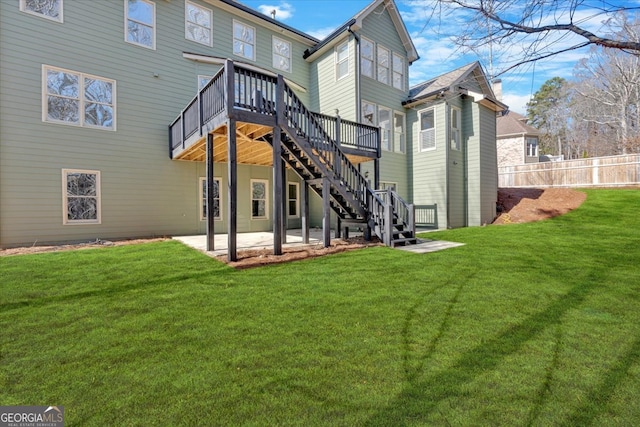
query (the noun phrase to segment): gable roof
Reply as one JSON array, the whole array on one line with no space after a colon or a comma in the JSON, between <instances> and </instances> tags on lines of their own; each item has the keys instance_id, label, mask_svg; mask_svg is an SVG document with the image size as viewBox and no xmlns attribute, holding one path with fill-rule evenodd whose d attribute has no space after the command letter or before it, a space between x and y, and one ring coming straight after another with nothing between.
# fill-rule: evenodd
<instances>
[{"instance_id":1,"label":"gable roof","mask_svg":"<svg viewBox=\"0 0 640 427\"><path fill-rule=\"evenodd\" d=\"M540 134L539 130L531 126L526 123L527 118L519 114L512 111L507 111L505 114L497 118L497 124L496 133L498 138L503 137L519 135L533 135L535 136Z\"/></svg>"},{"instance_id":2,"label":"gable roof","mask_svg":"<svg viewBox=\"0 0 640 427\"><path fill-rule=\"evenodd\" d=\"M408 99L402 103L407 107L420 104L437 98L443 96L448 93L458 93L472 97L474 101L486 106L495 111L503 111L508 109L507 105L497 100L482 68L478 60L414 86L410 88ZM481 93L476 92L476 84L480 86ZM468 84L474 81L474 85Z\"/></svg>"},{"instance_id":3,"label":"gable roof","mask_svg":"<svg viewBox=\"0 0 640 427\"><path fill-rule=\"evenodd\" d=\"M313 46L321 42L319 40L305 33L257 11L235 0L217 0L216 5L224 10L238 12L249 20L262 23L268 27L274 28L279 31L284 30L290 34L294 38L308 45ZM212 0L204 0L210 2Z\"/></svg>"},{"instance_id":4,"label":"gable roof","mask_svg":"<svg viewBox=\"0 0 640 427\"><path fill-rule=\"evenodd\" d=\"M332 47L349 32L356 31L362 28L363 22L365 18L376 10L382 3L388 12L398 34L407 53L407 59L410 64L420 58L399 12L394 0L374 0L365 8L333 32L311 49L306 50L304 54L305 59L312 60L327 49Z\"/></svg>"}]
</instances>

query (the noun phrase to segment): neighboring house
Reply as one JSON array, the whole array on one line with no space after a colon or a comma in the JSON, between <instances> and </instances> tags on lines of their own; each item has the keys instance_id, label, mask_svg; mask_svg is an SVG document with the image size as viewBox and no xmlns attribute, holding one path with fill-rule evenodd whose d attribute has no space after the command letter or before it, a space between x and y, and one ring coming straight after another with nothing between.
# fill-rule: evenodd
<instances>
[{"instance_id":1,"label":"neighboring house","mask_svg":"<svg viewBox=\"0 0 640 427\"><path fill-rule=\"evenodd\" d=\"M539 162L539 138L540 132L535 128L526 123L527 118L519 114L512 111L507 111L497 118L497 137L498 167L511 166Z\"/></svg>"},{"instance_id":2,"label":"neighboring house","mask_svg":"<svg viewBox=\"0 0 640 427\"><path fill-rule=\"evenodd\" d=\"M230 256L235 256L235 233L274 230L274 250L278 252L286 228L323 227L327 239L330 227L353 226L369 229L389 245L413 241L415 224L442 228L484 224L494 219L497 194L495 113L507 107L496 100L478 62L409 89L409 66L419 57L393 0L376 0L322 41L231 0L106 0L102 1L18 0L0 3L0 50L0 247L86 240L171 235L229 233Z\"/></svg>"}]
</instances>

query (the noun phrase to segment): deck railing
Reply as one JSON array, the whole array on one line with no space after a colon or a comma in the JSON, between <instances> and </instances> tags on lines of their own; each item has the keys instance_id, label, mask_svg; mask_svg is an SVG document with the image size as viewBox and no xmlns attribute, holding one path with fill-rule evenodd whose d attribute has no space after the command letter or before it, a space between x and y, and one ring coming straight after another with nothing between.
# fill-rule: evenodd
<instances>
[{"instance_id":1,"label":"deck railing","mask_svg":"<svg viewBox=\"0 0 640 427\"><path fill-rule=\"evenodd\" d=\"M395 219L398 224L402 224L406 230L415 230L415 209L414 205L408 203L396 192L390 188L383 190L374 190L375 193L387 208L386 212L393 212L395 215ZM386 226L389 227L387 232L390 233L390 227L393 225L388 223L389 220L393 221L393 218L386 217L387 222Z\"/></svg>"},{"instance_id":2,"label":"deck railing","mask_svg":"<svg viewBox=\"0 0 640 427\"><path fill-rule=\"evenodd\" d=\"M415 222L417 226L427 227L432 228L438 228L437 203L432 205L415 205Z\"/></svg>"},{"instance_id":3,"label":"deck railing","mask_svg":"<svg viewBox=\"0 0 640 427\"><path fill-rule=\"evenodd\" d=\"M188 139L197 133L202 137L202 128L213 119L226 111L227 106L228 78L225 71L226 67L222 67L188 104L185 108L169 127L170 146L171 151L184 146ZM233 108L271 116L275 116L276 94L279 89L276 76L262 73L246 68L238 64L233 64ZM340 118L312 112L305 109L308 114L313 116L327 135L339 144L350 148L380 155L379 136L378 128L346 120ZM286 85L285 92L294 92Z\"/></svg>"}]
</instances>

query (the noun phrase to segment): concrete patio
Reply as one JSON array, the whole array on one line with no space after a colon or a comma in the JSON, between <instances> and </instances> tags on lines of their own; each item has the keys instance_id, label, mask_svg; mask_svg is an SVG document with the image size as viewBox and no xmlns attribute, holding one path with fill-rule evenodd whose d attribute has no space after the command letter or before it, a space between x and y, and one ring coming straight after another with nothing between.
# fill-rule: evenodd
<instances>
[{"instance_id":1,"label":"concrete patio","mask_svg":"<svg viewBox=\"0 0 640 427\"><path fill-rule=\"evenodd\" d=\"M173 239L177 240L189 246L213 256L227 255L228 245L228 239L227 234L216 234L214 237L214 250L206 252L206 235L174 236ZM250 233L237 233L237 250L258 249L273 249L273 232L252 232ZM418 244L414 245L396 247L396 249L417 253L428 253L464 245L461 243L423 239L419 239ZM285 244L283 244L283 248L299 246L303 246L301 229L292 229L287 231ZM322 247L322 229L310 229L310 236L309 243L305 246L313 246ZM356 232L350 231L350 237L357 237L363 234L360 232ZM334 235L334 231L332 230L332 239Z\"/></svg>"}]
</instances>

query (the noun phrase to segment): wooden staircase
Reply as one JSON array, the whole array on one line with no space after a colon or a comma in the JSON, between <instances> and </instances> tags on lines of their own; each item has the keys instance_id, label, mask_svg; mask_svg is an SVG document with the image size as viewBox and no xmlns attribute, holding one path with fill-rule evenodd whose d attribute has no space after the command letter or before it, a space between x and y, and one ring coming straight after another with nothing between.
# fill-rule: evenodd
<instances>
[{"instance_id":1,"label":"wooden staircase","mask_svg":"<svg viewBox=\"0 0 640 427\"><path fill-rule=\"evenodd\" d=\"M194 138L209 132L222 122L221 118L232 107L235 114L260 123L268 123L264 116L272 116L274 132L281 132L277 139L273 132L262 136L262 140L272 145L279 140L283 161L309 184L310 188L322 198L328 189L329 205L343 225L358 226L370 230L385 244L391 247L416 243L414 206L405 202L394 190L373 190L368 181L348 158L346 151L356 152L352 147L371 148L372 135L379 156L379 130L368 126L331 117L309 111L281 76L268 76L235 64L228 64L198 93L198 102L192 101L170 127L170 153L173 158L181 149L186 149L185 135ZM185 123L196 123L200 126L194 130L184 128ZM243 90L238 90L238 81L243 82ZM232 94L234 103L227 97Z\"/></svg>"}]
</instances>

